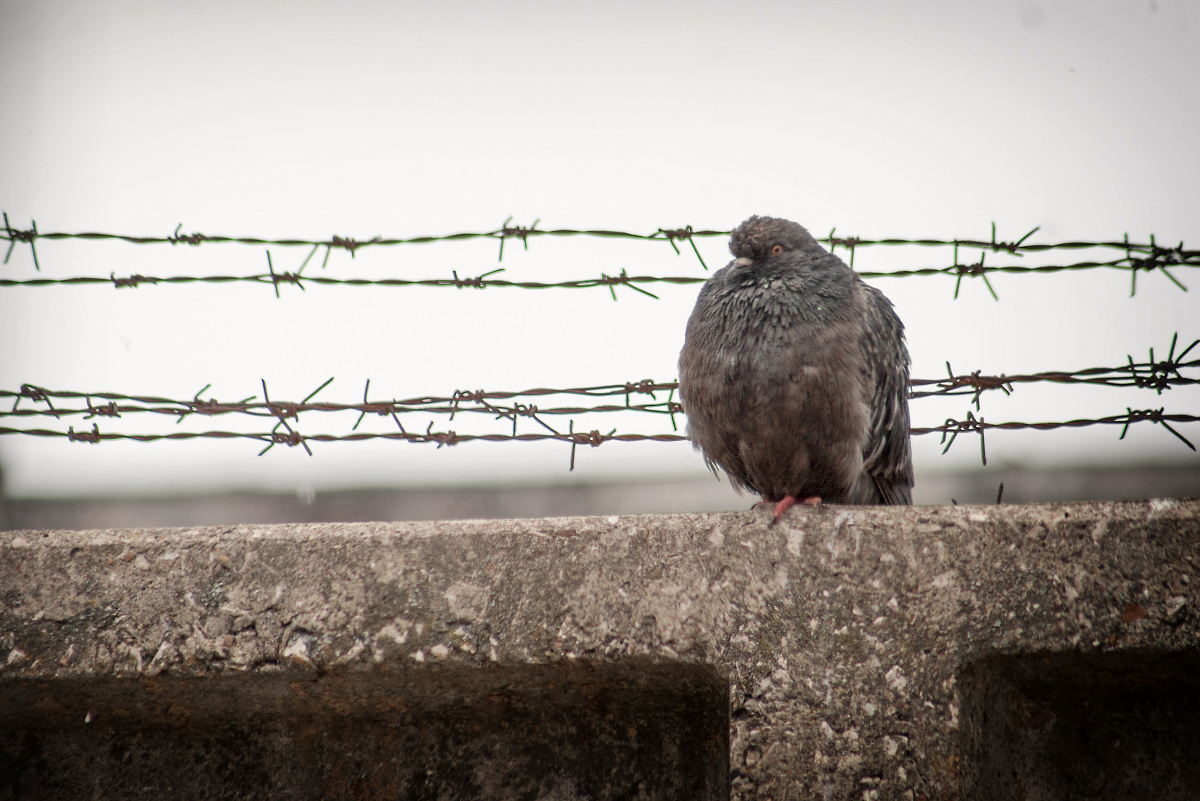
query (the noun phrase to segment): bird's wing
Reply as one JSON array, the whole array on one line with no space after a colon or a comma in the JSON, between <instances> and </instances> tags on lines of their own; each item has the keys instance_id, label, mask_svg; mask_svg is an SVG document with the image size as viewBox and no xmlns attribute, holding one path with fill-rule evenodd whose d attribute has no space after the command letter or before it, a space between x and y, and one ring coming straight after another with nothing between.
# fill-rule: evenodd
<instances>
[{"instance_id":1,"label":"bird's wing","mask_svg":"<svg viewBox=\"0 0 1200 801\"><path fill-rule=\"evenodd\" d=\"M903 337L903 326L888 299L878 290L863 283L865 291L866 321L863 339L865 386L871 388L869 433L863 455L863 470L873 481L881 503L896 505L911 505L911 489L913 484L908 403L909 385L909 360Z\"/></svg>"},{"instance_id":2,"label":"bird's wing","mask_svg":"<svg viewBox=\"0 0 1200 801\"><path fill-rule=\"evenodd\" d=\"M752 485L740 457L740 437L737 427L729 423L740 419L740 405L744 400L736 390L736 373L731 373L729 353L721 341L720 316L713 309L717 297L727 291L728 266L716 272L702 287L687 327L687 333L679 361L679 380L680 400L687 418L687 433L694 446L702 452L706 466L719 478L718 466L726 472L734 489L740 494L743 489L758 492Z\"/></svg>"}]
</instances>

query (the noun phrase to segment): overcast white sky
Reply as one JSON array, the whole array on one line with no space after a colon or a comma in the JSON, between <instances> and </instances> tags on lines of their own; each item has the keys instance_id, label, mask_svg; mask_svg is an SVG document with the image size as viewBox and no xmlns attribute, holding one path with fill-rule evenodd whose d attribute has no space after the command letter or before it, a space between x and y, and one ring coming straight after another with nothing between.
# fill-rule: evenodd
<instances>
[{"instance_id":1,"label":"overcast white sky","mask_svg":"<svg viewBox=\"0 0 1200 801\"><path fill-rule=\"evenodd\" d=\"M987 238L992 220L1007 240L1041 225L1033 241L1130 238L1193 245L1200 234L1200 6L1192 1L1067 2L489 3L1 2L0 206L19 227L164 235L174 231L270 237L411 236L497 228L510 214L518 224L650 232L662 226L727 229L754 212L796 219L818 235ZM659 287L657 301L628 290L560 290L291 287L190 286L0 288L0 385L189 397L206 384L221 401L257 394L263 377L274 397L298 400L332 375L321 400L356 402L368 377L374 398L672 379L696 287ZM613 444L580 450L573 475L562 444L477 443L442 449L401 443L349 443L258 453L252 441L83 444L6 435L0 449L8 492L18 496L201 491L219 488L317 488L526 481L571 481L703 474L701 459L685 444ZM1000 302L970 280L956 302L950 278L877 279L906 322L914 377L937 377L946 368L1013 373L1110 365L1200 337L1200 272L1179 268L1186 294L1158 274L1143 275L1132 299L1126 272L992 277ZM38 253L45 276L261 273L263 248L232 245L185 247L40 241ZM553 281L610 274L701 275L696 259L659 243L540 239L505 249L505 278ZM1168 432L1143 422L1118 443L1115 428L989 435L989 465L1197 462ZM1200 393L1022 386L1009 398L985 396L982 413L989 422L1117 415L1129 407L1197 414ZM478 275L497 266L495 243L483 241L334 253L325 272L341 277ZM977 438L962 438L945 457L932 436L914 439L919 472L978 468ZM947 265L949 251L860 250L860 270ZM933 425L969 409L963 400L913 402L914 424ZM29 248L18 246L2 275L33 277ZM272 248L277 271L298 268L305 250ZM104 430L147 431L152 420L100 421ZM663 420L614 422L622 431L663 432ZM700 243L709 265L726 263L725 241ZM339 428L326 417L300 421L304 433ZM1200 425L1180 429L1200 442Z\"/></svg>"}]
</instances>

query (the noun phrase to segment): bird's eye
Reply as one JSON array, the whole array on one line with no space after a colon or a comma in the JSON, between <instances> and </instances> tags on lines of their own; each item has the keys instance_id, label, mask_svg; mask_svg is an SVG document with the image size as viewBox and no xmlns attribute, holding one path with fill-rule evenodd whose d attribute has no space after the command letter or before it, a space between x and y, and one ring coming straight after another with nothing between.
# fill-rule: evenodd
<instances>
[{"instance_id":1,"label":"bird's eye","mask_svg":"<svg viewBox=\"0 0 1200 801\"><path fill-rule=\"evenodd\" d=\"M770 252L772 256L780 255L783 251L783 248L781 244L777 244L772 247Z\"/></svg>"}]
</instances>

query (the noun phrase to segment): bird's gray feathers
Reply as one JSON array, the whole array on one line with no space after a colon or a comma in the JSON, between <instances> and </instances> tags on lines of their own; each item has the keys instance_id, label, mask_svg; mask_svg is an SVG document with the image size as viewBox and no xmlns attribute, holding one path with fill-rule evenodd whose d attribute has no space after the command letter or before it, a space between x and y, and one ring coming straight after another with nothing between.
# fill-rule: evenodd
<instances>
[{"instance_id":1,"label":"bird's gray feathers","mask_svg":"<svg viewBox=\"0 0 1200 801\"><path fill-rule=\"evenodd\" d=\"M680 389L690 437L710 466L720 465L736 486L758 492L767 501L818 496L831 502L910 504L912 475L907 412L908 358L903 341L903 327L883 294L865 284L841 260L827 252L798 223L766 217L752 217L735 230L729 243L736 260L714 274L701 291L689 323L680 362Z\"/></svg>"},{"instance_id":2,"label":"bird's gray feathers","mask_svg":"<svg viewBox=\"0 0 1200 801\"><path fill-rule=\"evenodd\" d=\"M869 377L864 381L872 387L870 406L870 428L863 457L863 472L872 486L862 488L855 493L864 499L859 502L898 505L911 505L911 490L914 480L911 460L910 425L907 399L909 391L909 357L903 342L903 327L890 302L879 290L863 284L868 297L865 326L868 333L863 339L864 365ZM876 499L867 499L873 493Z\"/></svg>"},{"instance_id":3,"label":"bird's gray feathers","mask_svg":"<svg viewBox=\"0 0 1200 801\"><path fill-rule=\"evenodd\" d=\"M773 245L778 244L791 251L824 251L820 246L802 226L787 220L754 216L736 228L731 234L729 248L734 257L764 258L768 256Z\"/></svg>"}]
</instances>

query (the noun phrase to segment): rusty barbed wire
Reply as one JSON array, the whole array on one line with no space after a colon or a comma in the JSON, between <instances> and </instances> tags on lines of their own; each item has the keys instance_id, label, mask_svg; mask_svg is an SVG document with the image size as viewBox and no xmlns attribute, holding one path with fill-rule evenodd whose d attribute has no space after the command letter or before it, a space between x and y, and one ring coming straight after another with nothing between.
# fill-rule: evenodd
<instances>
[{"instance_id":1,"label":"rusty barbed wire","mask_svg":"<svg viewBox=\"0 0 1200 801\"><path fill-rule=\"evenodd\" d=\"M34 286L111 284L116 288L137 288L140 284L255 283L274 286L277 298L279 284L292 284L304 289L304 284L359 286L422 286L484 289L490 287L505 287L527 289L576 288L608 287L611 292L616 286L625 285L656 300L657 295L640 288L637 284L663 283L684 285L702 283L707 279L700 277L676 276L629 276L624 268L619 275L602 274L599 278L570 280L558 282L514 281L489 277L505 270L493 270L476 277L460 277L455 270L450 278L430 279L342 279L323 276L310 276L290 272L276 273L272 266L267 274L236 276L177 276L159 277L136 274L128 277L77 277L60 279L42 278L18 280L14 279L0 279L0 286Z\"/></svg>"},{"instance_id":2,"label":"rusty barbed wire","mask_svg":"<svg viewBox=\"0 0 1200 801\"><path fill-rule=\"evenodd\" d=\"M1200 342L1195 340L1176 356L1175 352L1178 342L1178 333L1174 333L1166 360L1155 360L1153 347L1149 348L1149 359L1145 362L1134 362L1132 355L1127 355L1127 363L1116 367L1096 367L1066 372L1052 371L1020 375L983 376L978 370L966 375L956 375L947 360L947 377L939 379L911 379L911 387L936 386L935 390L915 390L910 393L911 398L938 396L970 395L977 411L980 407L980 395L986 391L999 389L1006 395L1011 394L1014 383L1078 383L1116 387L1153 388L1159 396L1166 389L1200 383L1200 379L1183 376L1180 370L1200 368L1200 359L1183 360Z\"/></svg>"},{"instance_id":3,"label":"rusty barbed wire","mask_svg":"<svg viewBox=\"0 0 1200 801\"><path fill-rule=\"evenodd\" d=\"M647 412L672 416L682 412L682 406L674 399L677 383L658 383L649 379L617 385L563 389L537 388L517 392L457 391L448 396L426 396L403 400L369 401L369 379L361 403L312 402L313 397L331 382L332 377L301 402L272 401L263 382L263 402L253 396L230 404L199 397L209 388L208 384L191 399L183 400L154 396L136 396L117 393L58 391L23 383L19 391L0 390L0 398L15 398L12 409L0 412L0 417L50 416L59 419L72 416L95 417L120 417L127 414L147 413L174 416L177 423L191 415L212 416L235 414L267 418L296 419L302 412L359 412L357 427L367 415L392 416L399 428L404 429L396 415L408 413L448 414L451 420L459 413L481 413L515 420L524 416L545 426L537 415L572 415L619 412ZM534 404L515 402L511 405L498 405L491 401L541 397L553 395L600 397L625 396L625 404L541 407ZM659 392L667 393L666 400L649 403L633 403L630 398L636 394L654 395ZM84 399L85 408L53 407L52 399ZM19 408L22 399L47 403L47 408ZM93 404L93 398L107 403Z\"/></svg>"},{"instance_id":4,"label":"rusty barbed wire","mask_svg":"<svg viewBox=\"0 0 1200 801\"><path fill-rule=\"evenodd\" d=\"M34 243L38 239L113 240L136 244L177 244L230 243L287 247L303 246L312 248L296 271L276 273L270 264L268 274L201 276L86 276L57 279L0 279L0 286L47 286L65 284L112 284L116 288L135 288L142 284L231 283L264 283L272 285L277 296L280 282L294 284L303 289L304 283L361 286L513 287L531 289L612 287L623 284L654 297L635 285L643 283L699 284L704 278L680 276L628 276L623 269L621 275L562 282L512 281L488 278L499 270L467 278L391 279L345 279L301 275L319 249L325 248L323 269L334 249L346 250L353 257L360 248L371 246L392 246L483 239L498 240L500 261L507 239L519 239L527 250L530 237L591 237L645 241L665 241L680 255L677 242L686 239L704 270L708 269L694 239L729 235L727 230L694 230L690 225L678 228L660 228L649 234L603 229L539 229L537 220L530 226L510 226L511 217L499 229L407 238L374 237L365 241L336 235L327 240L281 239L180 233L181 223L171 236L160 237L91 232L38 232L35 221L28 230L12 229L5 214L4 238L10 241L5 264L18 241L30 244L36 269L40 270ZM1160 246L1152 234L1148 243L1130 242L1127 234L1120 240L1031 243L1026 241L1040 229L1036 227L1014 242L997 239L994 222L990 239L871 239L854 236L836 236L836 227L822 241L835 251L840 246L849 251L849 264L853 268L857 248L875 246L953 247L953 263L947 266L887 271L859 271L861 276L870 278L948 275L956 277L955 299L959 293L963 277L982 279L992 297L999 299L987 275L997 273L1025 274L1088 270L1104 268L1127 270L1131 273L1131 295L1136 293L1137 273L1158 270L1185 292L1188 288L1169 271L1171 267L1200 267L1200 251L1184 249L1182 240L1176 247ZM1026 253L1093 248L1121 250L1125 255L1114 259L1051 265L986 265L987 252L1023 257ZM968 264L960 263L959 248L980 249L980 261Z\"/></svg>"},{"instance_id":5,"label":"rusty barbed wire","mask_svg":"<svg viewBox=\"0 0 1200 801\"><path fill-rule=\"evenodd\" d=\"M312 398L335 380L330 378L300 402L272 402L264 381L262 402L251 396L229 404L200 398L212 385L206 385L190 399L174 399L162 396L52 390L25 383L16 391L0 389L0 398L14 398L12 410L0 411L0 417L83 415L87 418L137 413L152 413L176 416L178 422L190 415L214 416L233 413L259 417L295 417L302 412L359 412L359 424L368 413L383 416L414 412L455 414L473 412L534 419L537 414L560 415L637 411L671 415L682 413L682 407L674 398L678 383L644 379L638 382L571 388L536 388L518 391L459 390L449 395L435 395L370 402L367 380L362 403L312 402ZM1009 375L983 375L981 370L956 375L947 361L947 377L911 380L911 398L970 395L977 411L982 393L997 390L1009 395L1017 384L1042 383L1086 384L1109 387L1152 389L1159 395L1173 387L1200 384L1200 375L1185 375L1183 371L1200 370L1200 358L1186 358L1200 343L1198 338L1176 355L1178 332L1173 336L1165 359L1157 359L1151 346L1148 361L1136 361L1129 354L1125 365ZM559 406L543 408L515 400L555 395L602 398L624 397L624 403L593 406ZM85 408L54 407L51 399L85 400ZM19 408L22 399L47 403L47 408ZM632 403L635 394L653 397L653 403ZM660 402L655 395L665 391L667 399ZM492 401L514 401L509 407ZM92 398L108 403L94 406Z\"/></svg>"},{"instance_id":6,"label":"rusty barbed wire","mask_svg":"<svg viewBox=\"0 0 1200 801\"><path fill-rule=\"evenodd\" d=\"M402 431L394 432L304 435L289 426L287 432L245 432L223 431L179 432L164 434L132 434L100 431L98 422L90 430L76 431L73 426L66 431L43 429L20 429L0 427L0 435L14 434L41 437L52 437L94 444L107 440L125 440L141 442L202 439L247 439L268 443L259 456L278 444L303 447L312 456L308 443L377 440L399 440L417 443L437 443L438 448L473 441L562 441L572 445L570 469L574 468L576 445L596 447L610 441L630 442L643 441L669 442L686 441L688 437L678 434L620 434L614 429L605 434L596 429L586 432L575 432L572 420L570 431L562 432L510 435L506 434L459 434L454 431L433 431L431 422L424 433ZM988 423L968 412L965 420L947 419L942 425L930 427L912 427L909 432L914 436L941 432L946 454L960 433L979 433L982 462L986 465L985 431L996 429L1006 430L1075 428L1096 425L1122 425L1120 439L1124 439L1130 425L1140 422L1151 422L1161 425L1195 452L1195 446L1169 423L1200 423L1200 416L1166 413L1165 408L1138 410L1127 407L1126 413L1102 418L1088 418L1057 422L1018 422Z\"/></svg>"},{"instance_id":7,"label":"rusty barbed wire","mask_svg":"<svg viewBox=\"0 0 1200 801\"><path fill-rule=\"evenodd\" d=\"M677 418L685 409L675 397L677 382L642 381L574 388L536 388L518 391L457 390L451 394L371 401L369 380L365 384L362 403L315 402L314 398L334 381L331 377L298 402L272 399L263 380L261 402L256 394L231 403L200 397L212 387L207 384L190 399L116 393L55 390L24 383L18 391L0 390L0 398L13 398L12 409L0 412L0 417L81 417L84 421L140 414L173 415L176 425L191 416L212 417L231 414L276 420L274 427L265 433L223 431L134 434L101 432L96 421L90 431L0 428L0 434L21 434L96 443L108 438L150 442L167 439L220 438L256 439L267 443L260 455L278 444L303 447L311 456L310 442L354 441L380 438L451 445L467 441L528 441L557 440L572 443L572 465L577 444L597 446L607 441L681 441ZM1166 359L1156 359L1151 347L1148 361L1135 361L1130 354L1124 365L1012 375L955 374L947 362L947 378L913 379L911 398L970 395L977 411L982 393L997 390L1009 395L1016 384L1067 383L1154 390L1157 395L1172 388L1200 384L1200 378L1189 371L1200 370L1200 358L1186 359L1200 343L1197 339L1176 355L1179 334L1173 336ZM947 451L960 433L979 433L982 461L986 464L984 432L994 428L1047 430L1094 425L1123 425L1122 439L1131 423L1146 421L1161 425L1194 451L1196 447L1170 423L1198 422L1199 416L1127 408L1126 414L1102 418L1036 423L987 423L969 411L964 420L948 419L940 426L911 428L912 435L941 433ZM598 429L577 434L574 417L611 413L665 414L670 420L673 434L602 434ZM422 434L406 430L401 415L447 415L450 423L460 414L480 414L511 422L511 433L459 434L452 430L435 433L431 420ZM354 412L359 415L349 434L302 435L298 429L300 414L312 412ZM357 432L367 415L392 418L397 432ZM623 403L565 404L552 396L604 399L623 399ZM535 434L517 434L521 418L537 424L543 430ZM548 421L564 417L570 418L565 432ZM46 405L21 408L22 400ZM554 405L533 403L534 399L551 399ZM84 406L61 404L82 399Z\"/></svg>"},{"instance_id":8,"label":"rusty barbed wire","mask_svg":"<svg viewBox=\"0 0 1200 801\"><path fill-rule=\"evenodd\" d=\"M333 249L344 249L353 256L358 249L370 246L384 247L486 239L497 240L500 246L498 260L502 261L504 242L509 239L519 239L528 250L528 239L539 237L587 237L668 242L679 254L675 241L729 235L729 230L694 230L691 225L674 228L660 228L648 234L602 229L538 229L538 219L531 226L511 225L511 216L499 229L404 238L378 236L365 240L334 235L327 239L248 237L208 235L201 233L181 234L182 222L170 236L141 236L100 232L39 232L33 220L29 229L23 230L12 227L5 212L5 230L0 239L9 239L10 245L5 264L17 241L32 244L38 239L60 240L67 239L94 240L109 240L141 245L162 244L199 246L204 243L214 243L292 247L312 247L308 260L323 246L326 250L326 260ZM693 245L693 251L702 265L703 259Z\"/></svg>"},{"instance_id":9,"label":"rusty barbed wire","mask_svg":"<svg viewBox=\"0 0 1200 801\"><path fill-rule=\"evenodd\" d=\"M701 276L669 276L629 275L624 267L618 275L601 274L598 278L577 279L553 282L510 280L490 277L506 270L495 269L473 277L460 277L455 270L449 278L404 279L398 278L368 279L305 275L301 272L276 272L269 262L269 273L242 275L169 276L150 276L138 274L118 278L113 272L108 276L79 276L64 278L0 279L0 286L111 285L115 288L137 288L142 285L253 283L272 286L278 299L280 284L292 284L303 290L305 283L334 286L408 287L413 286L466 288L573 289L625 286L655 299L659 297L636 285L658 283L689 285L704 283L707 279ZM979 264L886 271L858 271L859 276L866 278L893 278L915 276L944 275L956 277L954 299L958 297L963 277L981 278L994 299L1000 299L986 276L996 273L1021 274L1042 274L1108 268L1129 270L1132 275L1131 297L1136 291L1136 272L1158 267L1180 290L1187 291L1187 286L1165 269L1166 263L1154 262L1147 267L1149 260L1119 259L1105 262L1088 261L1071 264L1023 266L1018 265L984 266L981 260ZM1185 261L1171 261L1170 266L1200 267L1200 253L1194 256L1188 251Z\"/></svg>"},{"instance_id":10,"label":"rusty barbed wire","mask_svg":"<svg viewBox=\"0 0 1200 801\"><path fill-rule=\"evenodd\" d=\"M1026 423L1022 422L986 423L982 417L976 418L970 411L964 420L947 419L942 425L934 427L912 427L909 432L914 436L932 433L941 433L944 446L942 453L946 453L953 444L958 433L979 433L982 464L987 465L984 431L992 429L1013 430L1029 429L1042 431L1063 428L1076 428L1097 425L1122 425L1122 431L1119 438L1123 440L1131 424L1146 421L1161 425L1190 449L1196 451L1195 445L1169 424L1200 422L1200 416L1183 414L1166 414L1164 406L1157 409L1136 410L1128 406L1125 414L1099 418L1088 418L1059 422Z\"/></svg>"},{"instance_id":11,"label":"rusty barbed wire","mask_svg":"<svg viewBox=\"0 0 1200 801\"><path fill-rule=\"evenodd\" d=\"M97 232L39 232L34 221L28 230L12 229L5 212L5 240L30 242L39 239L116 240L136 244L173 244L231 243L255 245L302 246L346 249L353 254L357 249L368 246L391 246L467 240L485 238L502 242L510 238L521 239L527 249L529 237L585 237L674 242L678 240L730 236L730 230L693 229L691 225L675 228L658 228L649 234L607 229L538 229L538 220L531 226L510 226L511 216L500 229L402 238L377 236L365 241L335 235L327 240L206 235L201 233L181 234L182 222L171 236L142 236ZM1174 248L1165 248L1156 244L1152 235L1150 243L1130 243L1127 235L1121 240L1091 241L1066 241L1058 243L1027 243L1028 238L1041 229L1036 227L1012 242L996 239L996 225L992 223L990 239L885 238L875 239L854 236L836 237L836 226L827 237L818 240L835 247L840 245L854 251L858 247L885 245L959 246L1013 254L1058 249L1081 249L1099 247L1156 255L1177 251L1199 256L1197 251L1184 251L1182 242Z\"/></svg>"}]
</instances>

